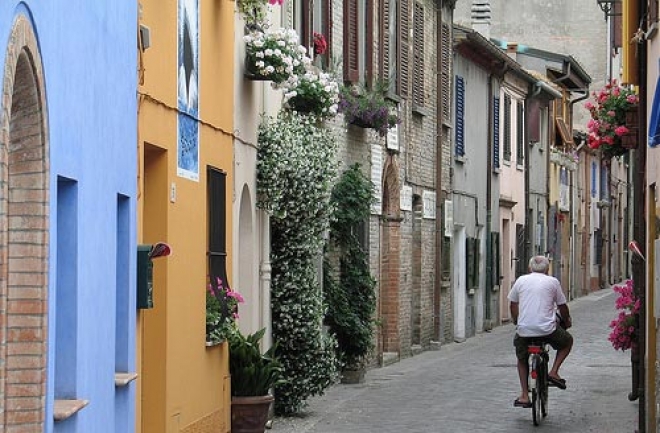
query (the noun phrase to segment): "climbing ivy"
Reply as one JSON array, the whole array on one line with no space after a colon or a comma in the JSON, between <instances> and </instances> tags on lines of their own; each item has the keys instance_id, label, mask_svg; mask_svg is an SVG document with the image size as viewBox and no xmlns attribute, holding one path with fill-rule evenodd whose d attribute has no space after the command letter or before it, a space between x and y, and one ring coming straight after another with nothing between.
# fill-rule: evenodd
<instances>
[{"instance_id":1,"label":"climbing ivy","mask_svg":"<svg viewBox=\"0 0 660 433\"><path fill-rule=\"evenodd\" d=\"M374 319L376 300L374 289L376 282L370 273L367 253L363 249L358 238L358 226L369 218L371 205L374 199L372 182L362 172L359 165L355 164L345 172L333 190L331 202L336 208L330 231L331 242L328 247L324 267L324 295L328 310L324 321L336 336L339 344L340 357L346 368L353 369L361 367L373 345ZM339 275L335 276L336 272L331 265L331 259L339 257Z\"/></svg>"},{"instance_id":2,"label":"climbing ivy","mask_svg":"<svg viewBox=\"0 0 660 433\"><path fill-rule=\"evenodd\" d=\"M271 218L272 309L273 337L278 344L276 354L284 368L284 384L277 387L275 409L278 414L293 414L303 409L308 397L321 394L337 380L339 365L336 356L336 339L322 331L323 306L321 290L317 276L317 261L321 253L332 210L330 203L331 188L336 177L335 160L335 140L330 131L321 127L308 118L293 112L281 112L276 119L266 117L259 127L257 172L258 206L270 212Z\"/></svg>"}]
</instances>

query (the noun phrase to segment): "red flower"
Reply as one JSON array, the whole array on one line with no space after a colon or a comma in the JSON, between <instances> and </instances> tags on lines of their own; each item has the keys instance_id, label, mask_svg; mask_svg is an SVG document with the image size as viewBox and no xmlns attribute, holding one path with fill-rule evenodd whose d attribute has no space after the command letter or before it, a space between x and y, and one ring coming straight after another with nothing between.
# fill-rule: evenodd
<instances>
[{"instance_id":1,"label":"red flower","mask_svg":"<svg viewBox=\"0 0 660 433\"><path fill-rule=\"evenodd\" d=\"M317 55L321 55L324 54L327 50L327 42L325 38L322 34L315 32L313 34L314 53Z\"/></svg>"}]
</instances>

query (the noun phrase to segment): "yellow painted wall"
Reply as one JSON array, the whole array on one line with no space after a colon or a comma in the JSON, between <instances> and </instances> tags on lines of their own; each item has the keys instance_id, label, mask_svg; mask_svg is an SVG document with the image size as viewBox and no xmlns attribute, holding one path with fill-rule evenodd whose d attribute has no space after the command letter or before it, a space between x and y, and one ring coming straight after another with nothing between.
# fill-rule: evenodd
<instances>
[{"instance_id":1,"label":"yellow painted wall","mask_svg":"<svg viewBox=\"0 0 660 433\"><path fill-rule=\"evenodd\" d=\"M199 84L199 177L199 182L177 177L177 0L142 0L140 23L150 27L151 45L141 56L142 70L139 75L139 156L138 243L164 241L172 245L172 256L154 260L154 309L138 311L138 363L139 367L137 432L146 433L203 433L229 432L230 403L228 373L228 352L226 344L211 348L205 347L205 292L207 269L207 207L206 168L210 165L227 172L227 271L231 282L232 259L231 242L232 224L233 116L234 2L199 0L200 63ZM169 200L173 187L176 192L175 201Z\"/></svg>"}]
</instances>

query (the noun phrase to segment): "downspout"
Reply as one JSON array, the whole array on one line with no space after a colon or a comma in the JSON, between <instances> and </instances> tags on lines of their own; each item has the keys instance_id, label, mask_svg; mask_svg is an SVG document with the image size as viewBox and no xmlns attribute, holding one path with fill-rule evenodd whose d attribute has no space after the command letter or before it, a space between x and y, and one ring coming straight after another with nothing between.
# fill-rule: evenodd
<instances>
[{"instance_id":1,"label":"downspout","mask_svg":"<svg viewBox=\"0 0 660 433\"><path fill-rule=\"evenodd\" d=\"M560 77L552 81L556 84L559 83L565 80L570 76L571 72L571 63L566 61L567 65L566 73Z\"/></svg>"},{"instance_id":2,"label":"downspout","mask_svg":"<svg viewBox=\"0 0 660 433\"><path fill-rule=\"evenodd\" d=\"M575 283L575 252L577 248L577 234L575 229L576 223L576 203L578 199L575 193L575 186L577 183L577 179L579 176L579 165L576 171L569 173L570 179L569 181L570 185L569 191L570 195L570 216L569 220L571 225L570 229L571 237L570 253L571 257L569 262L571 267L569 270L569 285L568 292L570 301L575 295L575 291L574 287ZM571 130L572 132L573 120L573 105L590 97L589 96L589 90L588 89L582 89L583 94L575 99L569 101L571 116Z\"/></svg>"},{"instance_id":3,"label":"downspout","mask_svg":"<svg viewBox=\"0 0 660 433\"><path fill-rule=\"evenodd\" d=\"M435 252L435 271L433 302L433 334L436 342L440 344L443 335L441 315L441 301L442 279L444 271L442 267L442 260L444 235L443 231L444 221L444 197L442 184L443 126L443 93L448 89L443 89L442 84L442 24L442 1L436 9L436 21L437 25L436 38L436 51L438 54L436 57L436 116L436 177L435 181L436 197Z\"/></svg>"},{"instance_id":4,"label":"downspout","mask_svg":"<svg viewBox=\"0 0 660 433\"><path fill-rule=\"evenodd\" d=\"M528 141L529 137L529 115L528 117L529 111L530 100L532 93L528 92L527 96L525 97L523 114L524 118L523 139L523 150L524 180L524 222L525 226L524 235L525 236L523 253L524 263L528 263L530 256L531 230L530 223L531 225L529 208L530 198L530 173L529 175L530 167L529 161L530 159L529 145ZM540 87L538 87L538 91L540 92ZM518 118L518 122L522 121Z\"/></svg>"},{"instance_id":5,"label":"downspout","mask_svg":"<svg viewBox=\"0 0 660 433\"><path fill-rule=\"evenodd\" d=\"M492 83L493 75L491 72L488 76L486 104L488 108L488 113L487 117L488 121L487 156L486 191L486 220L485 224L486 230L486 277L484 321L488 330L493 327L492 319L491 296L494 284L493 279L493 262L491 231L492 219L492 188L493 164L494 131L493 124L493 87Z\"/></svg>"}]
</instances>

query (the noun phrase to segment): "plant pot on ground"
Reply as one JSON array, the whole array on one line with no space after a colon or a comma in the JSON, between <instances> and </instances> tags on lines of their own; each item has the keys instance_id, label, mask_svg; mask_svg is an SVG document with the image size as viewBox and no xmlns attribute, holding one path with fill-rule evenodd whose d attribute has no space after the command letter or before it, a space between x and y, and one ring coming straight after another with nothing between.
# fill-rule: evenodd
<instances>
[{"instance_id":1,"label":"plant pot on ground","mask_svg":"<svg viewBox=\"0 0 660 433\"><path fill-rule=\"evenodd\" d=\"M231 411L231 433L264 433L270 406L274 399L270 391L280 380L282 373L282 366L274 357L275 345L262 354L259 344L265 333L265 328L253 334L245 336L238 330L229 337L229 356L231 383L232 406Z\"/></svg>"}]
</instances>

